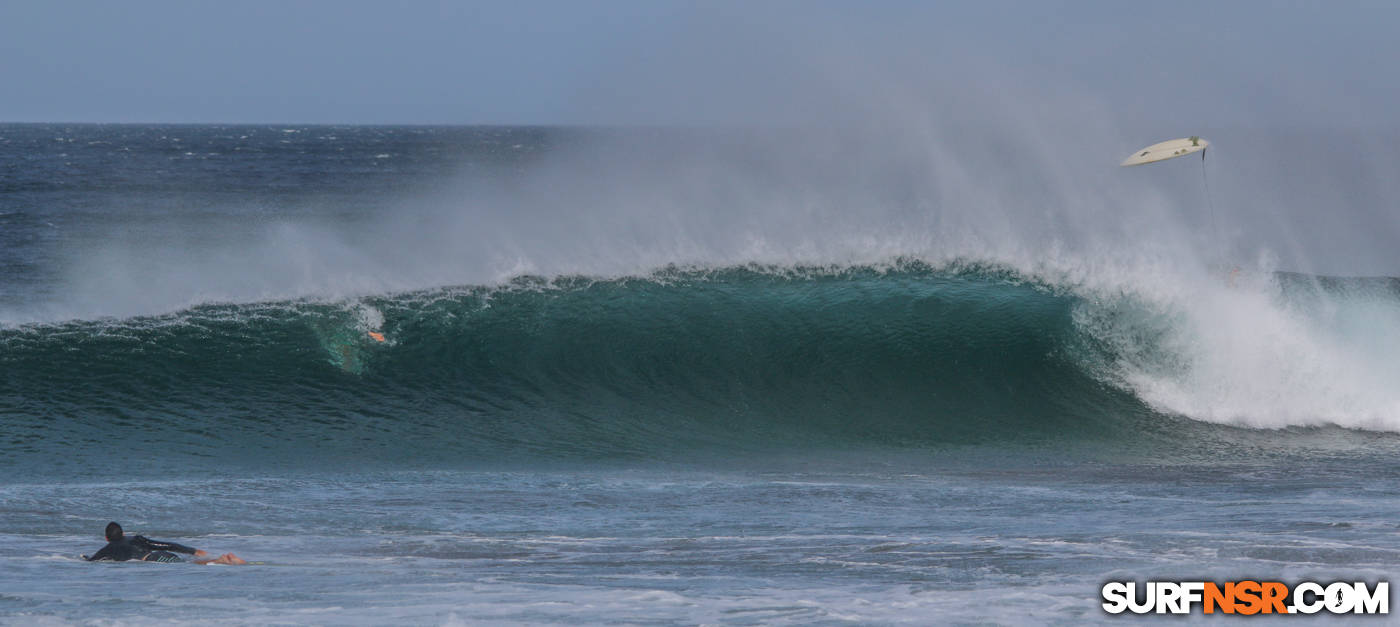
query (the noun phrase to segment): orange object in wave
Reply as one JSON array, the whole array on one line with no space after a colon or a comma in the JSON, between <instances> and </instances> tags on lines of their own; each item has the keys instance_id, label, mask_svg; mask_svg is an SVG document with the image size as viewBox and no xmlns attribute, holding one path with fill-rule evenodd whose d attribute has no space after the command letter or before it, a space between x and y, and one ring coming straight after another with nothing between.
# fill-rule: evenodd
<instances>
[{"instance_id":1,"label":"orange object in wave","mask_svg":"<svg viewBox=\"0 0 1400 627\"><path fill-rule=\"evenodd\" d=\"M370 337L379 342L385 342L386 340L384 334L377 332L371 331L367 333Z\"/></svg>"}]
</instances>

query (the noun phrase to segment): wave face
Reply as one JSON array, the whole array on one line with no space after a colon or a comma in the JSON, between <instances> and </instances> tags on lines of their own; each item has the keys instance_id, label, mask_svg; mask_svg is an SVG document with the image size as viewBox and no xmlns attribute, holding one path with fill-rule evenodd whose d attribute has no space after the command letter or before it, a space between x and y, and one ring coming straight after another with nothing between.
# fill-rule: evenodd
<instances>
[{"instance_id":1,"label":"wave face","mask_svg":"<svg viewBox=\"0 0 1400 627\"><path fill-rule=\"evenodd\" d=\"M666 458L706 451L742 452L791 447L922 447L989 443L1063 446L1111 440L1188 449L1226 433L1187 417L1267 427L1348 422L1347 410L1383 429L1397 417L1386 381L1362 395L1330 378L1310 383L1290 377L1325 373L1284 368L1279 380L1231 391L1245 377L1273 376L1261 360L1289 356L1285 345L1268 355L1239 358L1240 343L1276 342L1287 327L1220 345L1192 319L1202 312L1136 295L1049 284L996 268L906 263L887 268L670 270L631 279L521 278L499 287L440 289L352 301L205 305L167 316L36 325L0 331L0 407L11 416L1 448L7 458L109 459L135 449L168 450L173 458L295 463L308 461ZM1269 277L1272 310L1323 309L1339 319L1332 295L1365 292L1370 309L1352 306L1355 325L1395 316L1393 283L1325 285L1311 278ZM1254 396L1270 391L1287 404L1298 391L1297 386L1334 414L1267 424L1272 405ZM1193 404L1242 412L1192 415ZM1221 370L1233 361L1256 369L1230 375ZM1247 303L1264 297L1221 286ZM1261 409L1231 403L1264 402Z\"/></svg>"}]
</instances>

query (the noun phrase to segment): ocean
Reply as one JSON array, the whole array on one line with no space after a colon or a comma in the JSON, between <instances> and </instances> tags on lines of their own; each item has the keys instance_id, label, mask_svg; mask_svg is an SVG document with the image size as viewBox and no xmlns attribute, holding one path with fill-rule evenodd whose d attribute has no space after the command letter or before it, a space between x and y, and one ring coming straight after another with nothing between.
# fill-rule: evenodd
<instances>
[{"instance_id":1,"label":"ocean","mask_svg":"<svg viewBox=\"0 0 1400 627\"><path fill-rule=\"evenodd\" d=\"M1108 620L1099 590L1107 580L1389 580L1400 562L1400 278L1299 273L1261 256L1219 256L1221 237L1200 237L1198 170L1153 175L1149 215L1192 214L1178 229L1149 229L1156 243L1122 242L1142 222L1109 223L1102 210L1024 210L1018 200L1060 190L1056 179L1022 178L978 197L976 184L925 186L924 173L945 162L924 157L913 171L845 170L839 163L872 147L782 133L520 127L80 125L0 125L0 613L9 624L940 624L1075 624ZM135 533L247 558L249 567L85 562L110 520ZM968 158L1024 170L1037 161L994 151Z\"/></svg>"}]
</instances>

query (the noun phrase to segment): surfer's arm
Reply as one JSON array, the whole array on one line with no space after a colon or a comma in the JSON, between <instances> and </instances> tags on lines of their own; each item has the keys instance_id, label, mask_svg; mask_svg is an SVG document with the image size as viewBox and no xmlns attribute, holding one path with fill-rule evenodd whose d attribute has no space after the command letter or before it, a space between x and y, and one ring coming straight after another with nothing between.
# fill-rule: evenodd
<instances>
[{"instance_id":1,"label":"surfer's arm","mask_svg":"<svg viewBox=\"0 0 1400 627\"><path fill-rule=\"evenodd\" d=\"M113 559L110 552L109 547L104 547L92 555L90 556L82 556L88 561L96 561L109 560Z\"/></svg>"}]
</instances>

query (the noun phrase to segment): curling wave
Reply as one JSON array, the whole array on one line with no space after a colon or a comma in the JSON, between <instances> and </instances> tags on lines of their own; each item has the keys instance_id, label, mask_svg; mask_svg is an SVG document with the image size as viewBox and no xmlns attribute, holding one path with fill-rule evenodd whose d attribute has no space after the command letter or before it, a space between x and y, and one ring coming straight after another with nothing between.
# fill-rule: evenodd
<instances>
[{"instance_id":1,"label":"curling wave","mask_svg":"<svg viewBox=\"0 0 1400 627\"><path fill-rule=\"evenodd\" d=\"M1341 280L1289 275L1219 277L1188 299L1154 296L1147 290L1093 288L1048 282L992 265L897 263L889 267L668 269L640 278L523 277L502 286L447 288L335 303L307 301L205 305L167 316L32 325L0 331L0 408L7 417L0 458L105 456L154 447L197 458L498 460L527 456L556 458L667 457L686 451L744 451L793 446L919 447L969 444L1168 440L1220 437L1210 422L1273 428L1330 425L1388 431L1400 428L1400 392L1394 384L1400 302L1394 280Z\"/></svg>"}]
</instances>

